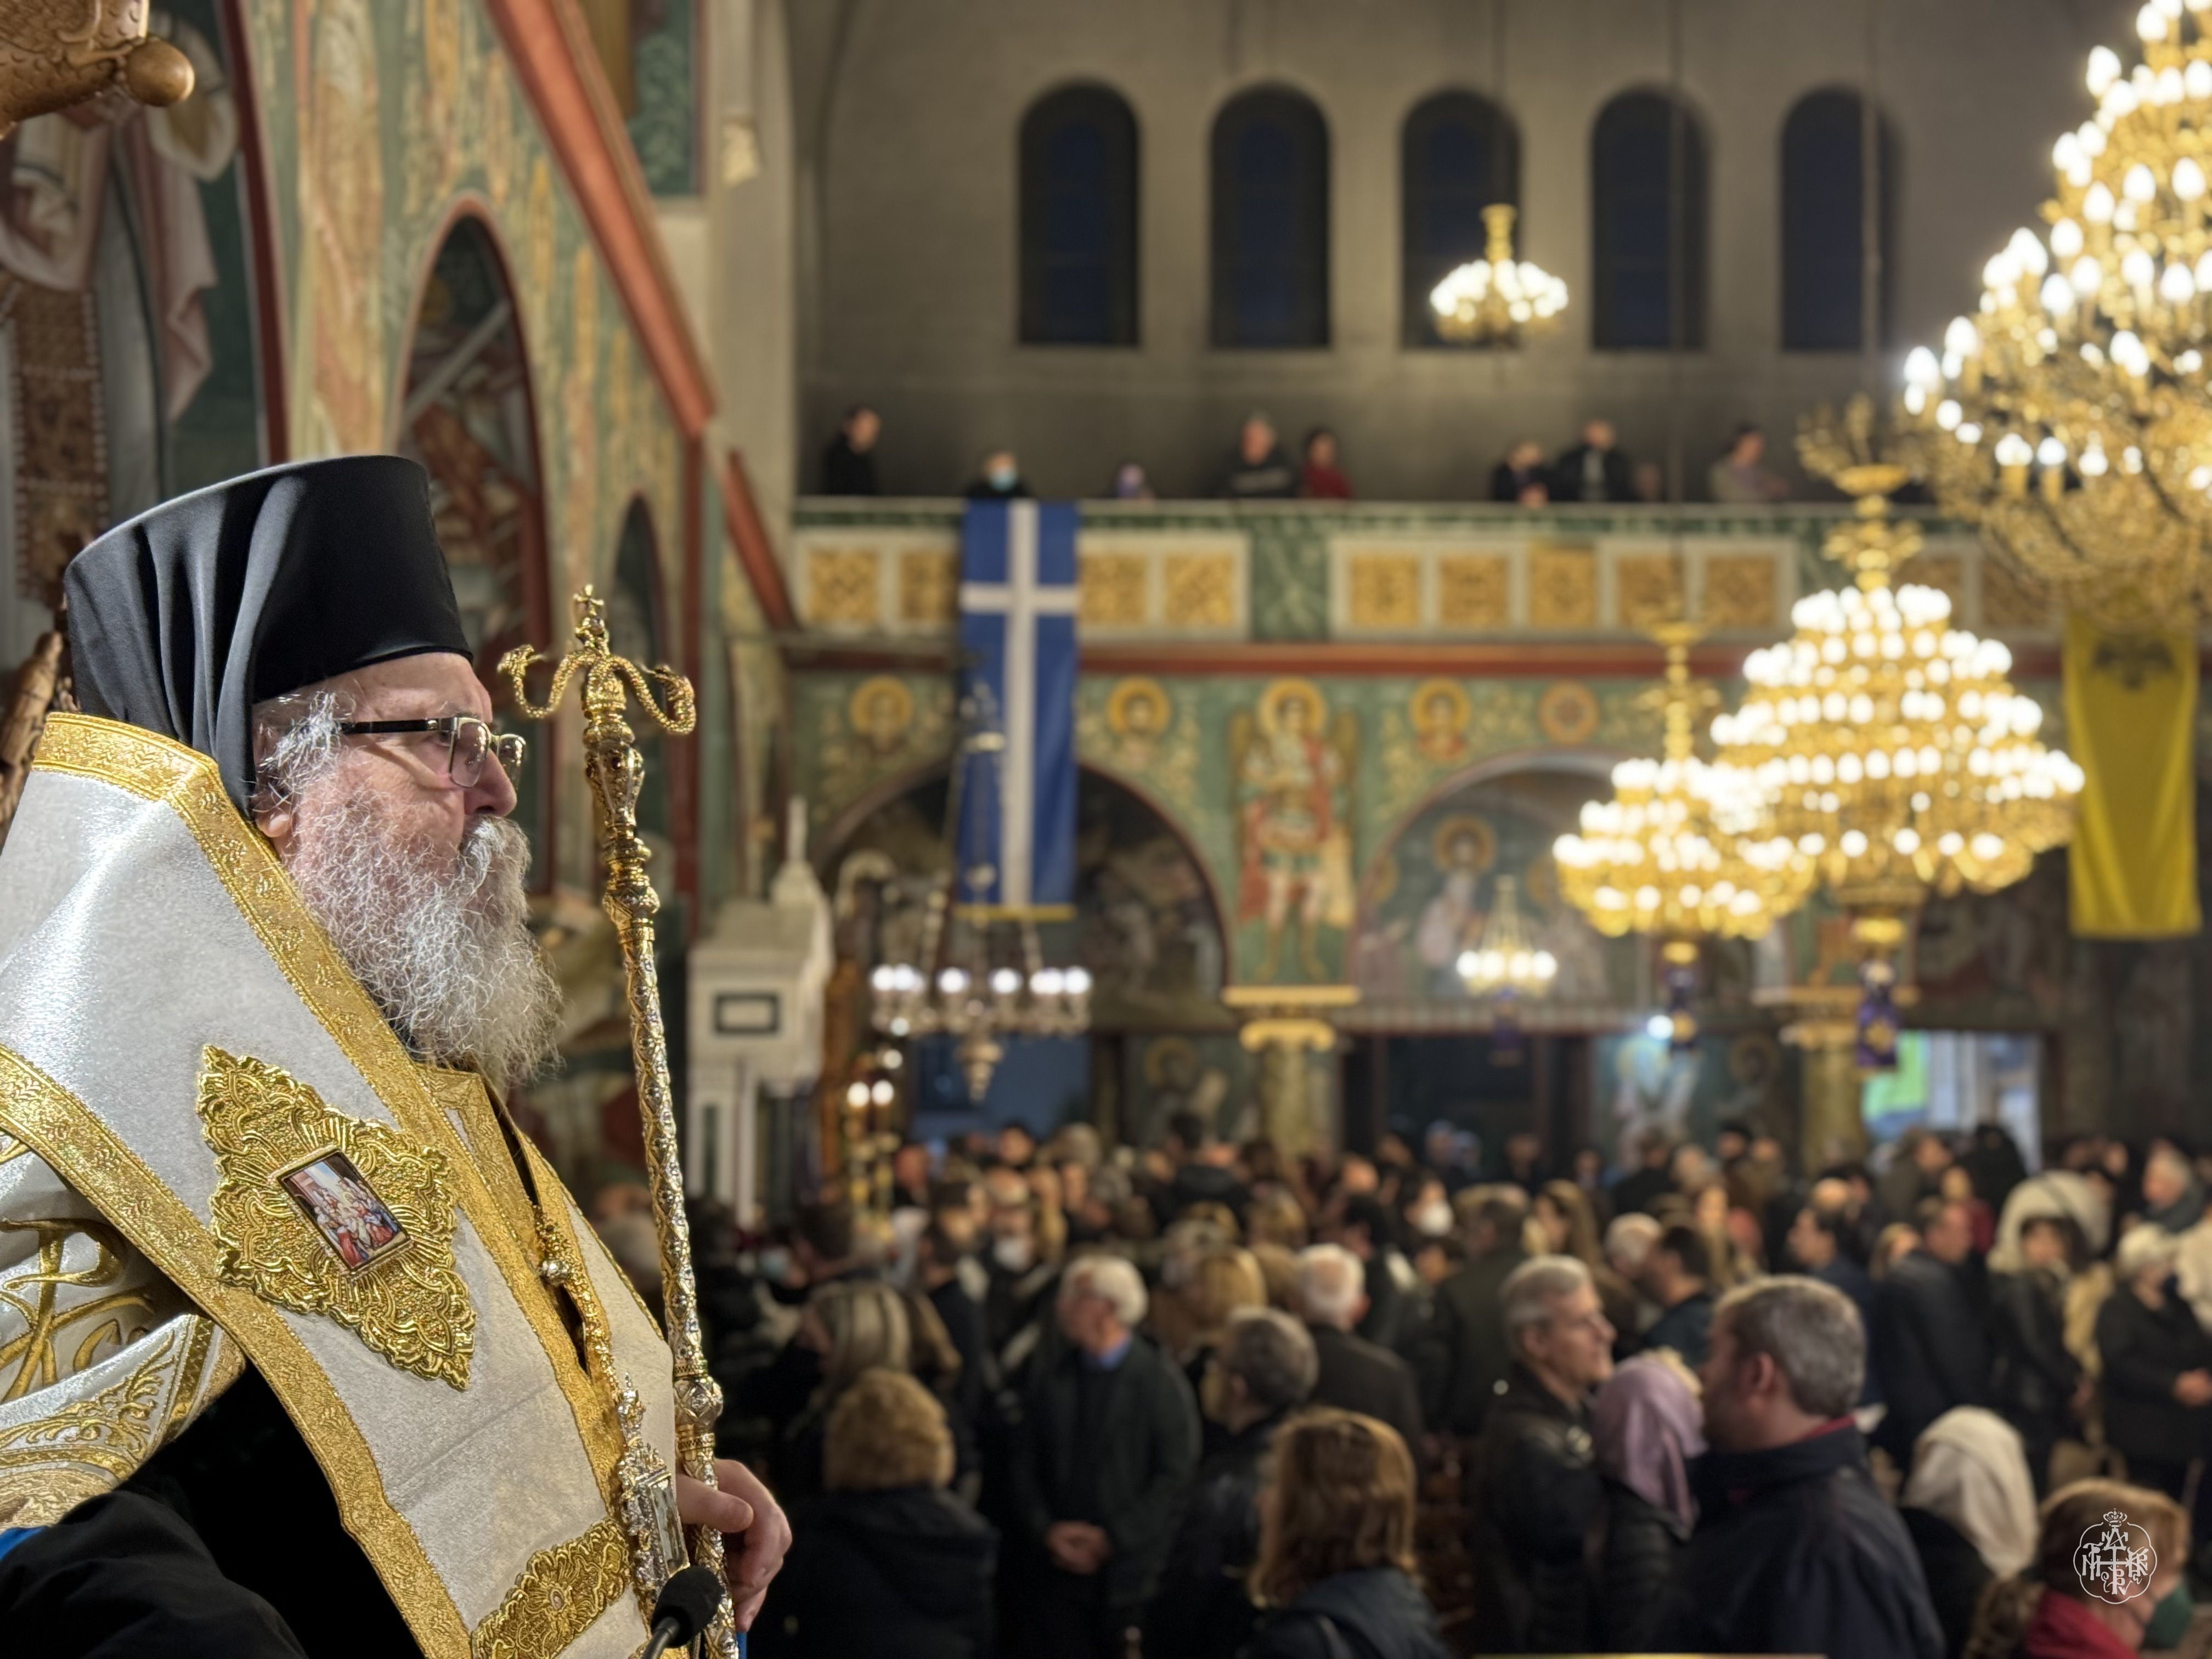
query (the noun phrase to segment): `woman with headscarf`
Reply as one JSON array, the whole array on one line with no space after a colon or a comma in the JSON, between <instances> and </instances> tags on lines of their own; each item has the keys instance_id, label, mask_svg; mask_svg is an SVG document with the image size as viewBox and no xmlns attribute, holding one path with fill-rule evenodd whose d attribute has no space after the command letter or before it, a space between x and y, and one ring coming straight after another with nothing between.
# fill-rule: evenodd
<instances>
[{"instance_id":1,"label":"woman with headscarf","mask_svg":"<svg viewBox=\"0 0 2212 1659\"><path fill-rule=\"evenodd\" d=\"M2059 1489L2041 1507L2032 1558L2021 1571L1997 1581L1983 1597L1964 1659L2126 1659L2141 1650L2172 1650L2188 1631L2191 1610L2185 1577L2190 1541L2189 1521L2179 1504L2161 1494L2112 1480L2083 1480ZM2106 1517L2117 1511L2130 1551L2148 1546L2139 1560L2127 1562L2134 1593L2115 1600L2100 1592L2103 1580L2083 1574L2077 1560L2092 1534L2108 1537L2116 1528Z\"/></svg>"},{"instance_id":2,"label":"woman with headscarf","mask_svg":"<svg viewBox=\"0 0 2212 1659\"><path fill-rule=\"evenodd\" d=\"M1677 1561L1696 1519L1686 1465L1705 1449L1697 1388L1692 1377L1670 1352L1633 1358L1620 1365L1595 1396L1591 1424L1595 1462L1604 1484L1604 1504L1591 1553L1597 1647L1613 1652L1648 1652L1656 1642Z\"/></svg>"},{"instance_id":3,"label":"woman with headscarf","mask_svg":"<svg viewBox=\"0 0 2212 1659\"><path fill-rule=\"evenodd\" d=\"M1912 1469L1899 1501L1904 1521L1917 1549L1950 1659L1960 1655L1971 1632L1977 1605L1987 1583L2018 1573L2033 1556L2036 1540L2035 1496L2021 1437L2002 1417L1980 1407L1958 1407L1947 1412L1924 1431L1917 1443Z\"/></svg>"}]
</instances>

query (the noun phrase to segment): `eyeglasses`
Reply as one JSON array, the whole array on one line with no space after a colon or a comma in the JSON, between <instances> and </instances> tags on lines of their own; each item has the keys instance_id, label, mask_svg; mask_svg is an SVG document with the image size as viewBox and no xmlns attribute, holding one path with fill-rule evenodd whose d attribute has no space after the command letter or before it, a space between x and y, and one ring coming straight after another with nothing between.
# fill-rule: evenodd
<instances>
[{"instance_id":1,"label":"eyeglasses","mask_svg":"<svg viewBox=\"0 0 2212 1659\"><path fill-rule=\"evenodd\" d=\"M503 770L511 775L520 769L526 757L527 741L520 735L495 733L485 721L469 715L453 715L436 719L342 722L337 729L343 736L374 736L422 734L444 738L447 748L447 775L454 785L465 789L475 785L481 777L486 757L495 756Z\"/></svg>"}]
</instances>

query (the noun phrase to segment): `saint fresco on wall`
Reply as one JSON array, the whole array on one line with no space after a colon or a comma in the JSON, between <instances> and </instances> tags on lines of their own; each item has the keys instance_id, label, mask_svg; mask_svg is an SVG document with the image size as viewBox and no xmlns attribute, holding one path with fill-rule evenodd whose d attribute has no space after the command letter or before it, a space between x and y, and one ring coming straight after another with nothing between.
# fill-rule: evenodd
<instances>
[{"instance_id":1,"label":"saint fresco on wall","mask_svg":"<svg viewBox=\"0 0 2212 1659\"><path fill-rule=\"evenodd\" d=\"M1586 1006L1626 1006L1637 995L1638 958L1632 945L1603 939L1559 896L1549 848L1593 785L1576 774L1522 772L1465 786L1431 803L1411 818L1369 869L1352 952L1352 978L1370 1002L1464 1002L1468 997L1455 969L1461 953L1478 945L1502 877L1518 882L1521 908L1537 947L1549 951L1560 964L1552 1000Z\"/></svg>"},{"instance_id":2,"label":"saint fresco on wall","mask_svg":"<svg viewBox=\"0 0 2212 1659\"><path fill-rule=\"evenodd\" d=\"M1134 793L1105 777L1085 771L1079 784L1078 902L1079 958L1093 976L1092 1022L1097 1028L1220 1026L1227 1018L1218 1001L1224 971L1224 944L1212 893L1189 851L1164 820Z\"/></svg>"},{"instance_id":3,"label":"saint fresco on wall","mask_svg":"<svg viewBox=\"0 0 2212 1659\"><path fill-rule=\"evenodd\" d=\"M1231 714L1230 739L1238 823L1240 957L1254 982L1327 982L1340 971L1343 941L1353 915L1351 783L1357 758L1357 720L1351 709L1331 714L1322 691L1310 679L1280 679L1267 686L1254 707Z\"/></svg>"}]
</instances>

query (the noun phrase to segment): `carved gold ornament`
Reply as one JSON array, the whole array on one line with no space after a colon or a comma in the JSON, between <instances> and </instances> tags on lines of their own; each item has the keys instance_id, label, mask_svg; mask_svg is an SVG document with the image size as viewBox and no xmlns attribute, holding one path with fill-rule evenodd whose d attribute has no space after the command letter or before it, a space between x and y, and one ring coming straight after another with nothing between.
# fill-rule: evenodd
<instances>
[{"instance_id":1,"label":"carved gold ornament","mask_svg":"<svg viewBox=\"0 0 2212 1659\"><path fill-rule=\"evenodd\" d=\"M0 0L0 137L21 121L82 103L118 85L137 102L157 106L174 105L191 94L194 79L191 62L168 42L147 38L149 0Z\"/></svg>"},{"instance_id":2,"label":"carved gold ornament","mask_svg":"<svg viewBox=\"0 0 2212 1659\"><path fill-rule=\"evenodd\" d=\"M476 1318L453 1260L454 1201L447 1158L387 1126L335 1113L307 1086L278 1067L204 1048L197 1105L204 1137L217 1158L222 1177L210 1203L221 1278L290 1311L332 1317L402 1370L466 1389Z\"/></svg>"},{"instance_id":3,"label":"carved gold ornament","mask_svg":"<svg viewBox=\"0 0 2212 1659\"><path fill-rule=\"evenodd\" d=\"M610 1516L577 1539L535 1553L500 1606L471 1632L471 1659L535 1659L561 1653L581 1636L630 1584L630 1563L621 1526Z\"/></svg>"}]
</instances>

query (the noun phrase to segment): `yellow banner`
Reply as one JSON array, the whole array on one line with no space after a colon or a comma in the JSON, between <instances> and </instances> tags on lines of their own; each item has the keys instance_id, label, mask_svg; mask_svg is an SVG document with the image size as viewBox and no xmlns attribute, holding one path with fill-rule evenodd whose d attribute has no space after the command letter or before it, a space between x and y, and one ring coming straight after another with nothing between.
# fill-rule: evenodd
<instances>
[{"instance_id":1,"label":"yellow banner","mask_svg":"<svg viewBox=\"0 0 2212 1659\"><path fill-rule=\"evenodd\" d=\"M2194 744L2199 672L2197 640L2189 634L2113 635L2075 617L2067 623L2063 661L2067 748L2086 773L2077 827L2069 852L2071 927L2077 936L2146 939L2196 934L2202 927L2196 858Z\"/></svg>"}]
</instances>

